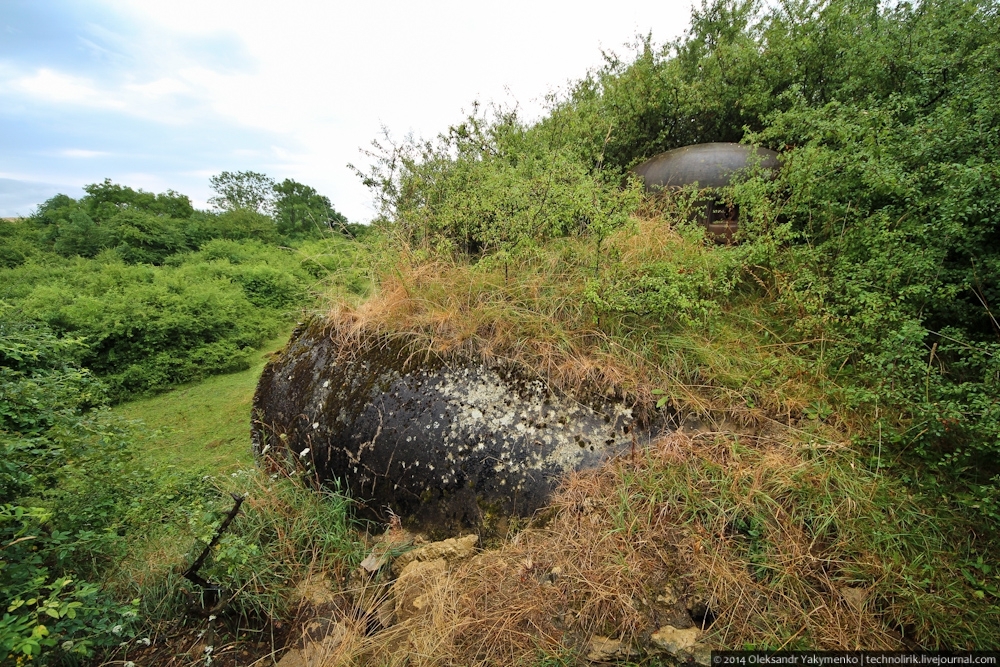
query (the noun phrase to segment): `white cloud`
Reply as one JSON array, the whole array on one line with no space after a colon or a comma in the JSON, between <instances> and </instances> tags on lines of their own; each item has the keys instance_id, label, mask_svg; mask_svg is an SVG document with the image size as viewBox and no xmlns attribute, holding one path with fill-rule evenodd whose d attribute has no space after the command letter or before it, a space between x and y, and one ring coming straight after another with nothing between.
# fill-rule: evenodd
<instances>
[{"instance_id":1,"label":"white cloud","mask_svg":"<svg viewBox=\"0 0 1000 667\"><path fill-rule=\"evenodd\" d=\"M61 156L73 158L88 158L103 157L111 155L109 152L80 149L67 149L59 152Z\"/></svg>"},{"instance_id":2,"label":"white cloud","mask_svg":"<svg viewBox=\"0 0 1000 667\"><path fill-rule=\"evenodd\" d=\"M9 87L16 92L45 101L63 104L67 103L95 107L115 108L119 109L124 108L125 104L104 94L88 79L69 75L47 68L41 68L32 75L19 77L9 81Z\"/></svg>"},{"instance_id":3,"label":"white cloud","mask_svg":"<svg viewBox=\"0 0 1000 667\"><path fill-rule=\"evenodd\" d=\"M619 50L622 44L649 31L660 41L674 37L688 24L691 0L664 0L659 3L632 3L613 8L595 0L561 3L532 0L509 0L501 6L444 0L417 3L401 0L360 3L287 0L278 7L272 0L102 0L123 19L121 26L82 25L79 44L106 68L99 74L79 76L41 62L16 71L0 61L0 90L61 108L70 105L147 119L161 125L157 151L169 146L171 133L195 133L211 126L220 149L203 160L219 164L184 165L173 185L163 173L165 187L181 188L193 172L213 174L223 169L264 171L276 178L291 177L318 188L352 219L371 217L368 194L345 164L366 162L359 153L386 125L396 137L412 132L429 137L456 121L473 100L516 100L528 118L542 113L545 94L601 64L601 47ZM148 167L123 167L119 179L135 170L149 178ZM80 140L93 148L94 158L104 147ZM179 157L163 153L163 165ZM136 153L154 150L136 144ZM248 133L260 139L248 144Z\"/></svg>"},{"instance_id":4,"label":"white cloud","mask_svg":"<svg viewBox=\"0 0 1000 667\"><path fill-rule=\"evenodd\" d=\"M175 78L169 77L163 77L146 83L138 84L130 83L123 86L124 91L137 93L144 97L158 100L169 96L194 93L191 87Z\"/></svg>"}]
</instances>

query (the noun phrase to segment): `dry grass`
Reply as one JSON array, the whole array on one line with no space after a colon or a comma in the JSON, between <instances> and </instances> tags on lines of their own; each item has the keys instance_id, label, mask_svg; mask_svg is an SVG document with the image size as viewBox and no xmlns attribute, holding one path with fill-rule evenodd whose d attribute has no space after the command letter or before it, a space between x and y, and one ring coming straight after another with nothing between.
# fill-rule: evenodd
<instances>
[{"instance_id":1,"label":"dry grass","mask_svg":"<svg viewBox=\"0 0 1000 667\"><path fill-rule=\"evenodd\" d=\"M583 655L593 635L615 637L640 650L650 647L649 637L660 625L703 625L703 640L712 647L809 648L839 650L904 648L899 636L887 628L878 600L880 581L858 582L858 573L885 568L876 554L859 554L849 542L850 526L839 539L817 522L819 511L805 518L801 509L792 507L803 494L828 495L831 502L845 501L830 484L832 474L807 451L790 449L786 443L760 438L745 445L734 433L673 433L639 456L619 459L598 470L574 475L562 485L543 524L523 531L501 545L419 583L425 606L402 621L367 637L358 628L358 614L346 620L352 637L329 652L323 665L536 665L543 657ZM381 583L360 605L371 611L398 592ZM737 526L740 515L762 517L759 534L751 537ZM856 507L853 520L865 520L874 507ZM850 522L852 512L839 511L838 521ZM672 484L687 479L687 489Z\"/></svg>"},{"instance_id":2,"label":"dry grass","mask_svg":"<svg viewBox=\"0 0 1000 667\"><path fill-rule=\"evenodd\" d=\"M799 342L777 333L771 315L762 311L758 295L719 306L699 327L627 313L598 312L591 297L605 286L642 275L645 267L671 262L723 283L733 259L722 250L682 236L666 218L641 218L605 241L599 254L616 260L599 262L594 243L585 239L563 239L518 260L517 268L486 259L477 264L426 257L403 249L385 259L380 285L371 298L359 306L336 305L329 314L332 335L347 339L360 336L382 335L403 337L416 353L471 354L489 360L511 361L531 370L555 387L576 394L597 393L625 396L642 410L656 402L652 390L663 391L671 407L686 414L756 426L772 420L795 423L804 408L821 396L815 371L797 355Z\"/></svg>"}]
</instances>

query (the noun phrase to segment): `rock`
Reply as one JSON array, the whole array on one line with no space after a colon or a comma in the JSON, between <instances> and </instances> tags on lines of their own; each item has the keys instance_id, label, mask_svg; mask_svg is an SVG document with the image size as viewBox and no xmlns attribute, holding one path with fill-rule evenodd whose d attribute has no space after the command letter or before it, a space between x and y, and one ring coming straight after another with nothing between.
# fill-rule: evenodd
<instances>
[{"instance_id":1,"label":"rock","mask_svg":"<svg viewBox=\"0 0 1000 667\"><path fill-rule=\"evenodd\" d=\"M370 574L377 572L385 563L388 559L387 554L378 552L378 550L373 550L361 561L360 566L364 570Z\"/></svg>"},{"instance_id":2,"label":"rock","mask_svg":"<svg viewBox=\"0 0 1000 667\"><path fill-rule=\"evenodd\" d=\"M403 553L394 560L392 566L392 572L398 576L413 561L430 561L440 559L451 562L473 556L475 546L478 540L478 535L472 534L459 538L449 538L444 540L423 545Z\"/></svg>"},{"instance_id":3,"label":"rock","mask_svg":"<svg viewBox=\"0 0 1000 667\"><path fill-rule=\"evenodd\" d=\"M430 602L428 595L447 572L447 562L442 558L429 561L413 561L404 567L389 593L395 601L395 622L402 622L421 612L429 606Z\"/></svg>"},{"instance_id":4,"label":"rock","mask_svg":"<svg viewBox=\"0 0 1000 667\"><path fill-rule=\"evenodd\" d=\"M313 667L322 664L337 653L341 646L349 637L351 633L343 624L323 618L314 618L303 625L302 643L301 647L289 649L277 663L277 667Z\"/></svg>"},{"instance_id":5,"label":"rock","mask_svg":"<svg viewBox=\"0 0 1000 667\"><path fill-rule=\"evenodd\" d=\"M390 595L379 604L376 611L377 618L382 628L389 628L396 622L395 605L394 599Z\"/></svg>"},{"instance_id":6,"label":"rock","mask_svg":"<svg viewBox=\"0 0 1000 667\"><path fill-rule=\"evenodd\" d=\"M868 593L867 589L856 587L840 587L839 592L846 602L856 611L861 611L867 599Z\"/></svg>"},{"instance_id":7,"label":"rock","mask_svg":"<svg viewBox=\"0 0 1000 667\"><path fill-rule=\"evenodd\" d=\"M695 627L684 629L679 629L671 625L667 625L662 627L652 635L651 640L656 647L665 652L679 658L687 658L694 647L701 633L699 629Z\"/></svg>"},{"instance_id":8,"label":"rock","mask_svg":"<svg viewBox=\"0 0 1000 667\"><path fill-rule=\"evenodd\" d=\"M309 639L302 650L302 657L306 665L314 666L324 664L327 660L336 654L350 634L349 630L340 623L332 623L316 619L306 625L306 634Z\"/></svg>"},{"instance_id":9,"label":"rock","mask_svg":"<svg viewBox=\"0 0 1000 667\"><path fill-rule=\"evenodd\" d=\"M398 515L404 525L444 536L469 528L477 529L508 516L528 516L546 504L560 477L568 472L591 467L632 446L636 425L629 406L600 396L576 397L553 391L523 367L458 355L435 355L402 336L351 334L319 320L300 328L284 352L267 366L261 377L253 403L252 439L258 457L344 489L355 501L362 517L385 522Z\"/></svg>"},{"instance_id":10,"label":"rock","mask_svg":"<svg viewBox=\"0 0 1000 667\"><path fill-rule=\"evenodd\" d=\"M705 644L698 643L690 650L694 662L705 667L712 665L712 647Z\"/></svg>"},{"instance_id":11,"label":"rock","mask_svg":"<svg viewBox=\"0 0 1000 667\"><path fill-rule=\"evenodd\" d=\"M300 581L296 587L291 597L292 601L304 601L315 607L320 607L334 603L336 600L336 596L330 583L323 574L313 574Z\"/></svg>"},{"instance_id":12,"label":"rock","mask_svg":"<svg viewBox=\"0 0 1000 667\"><path fill-rule=\"evenodd\" d=\"M661 594L656 597L656 602L668 606L672 606L676 604L679 599L672 586L667 585Z\"/></svg>"},{"instance_id":13,"label":"rock","mask_svg":"<svg viewBox=\"0 0 1000 667\"><path fill-rule=\"evenodd\" d=\"M635 656L638 653L622 641L604 636L596 635L592 637L587 650L587 660L594 662L610 662Z\"/></svg>"},{"instance_id":14,"label":"rock","mask_svg":"<svg viewBox=\"0 0 1000 667\"><path fill-rule=\"evenodd\" d=\"M281 659L277 662L277 667L310 667L305 661L302 649L292 648L285 652Z\"/></svg>"}]
</instances>

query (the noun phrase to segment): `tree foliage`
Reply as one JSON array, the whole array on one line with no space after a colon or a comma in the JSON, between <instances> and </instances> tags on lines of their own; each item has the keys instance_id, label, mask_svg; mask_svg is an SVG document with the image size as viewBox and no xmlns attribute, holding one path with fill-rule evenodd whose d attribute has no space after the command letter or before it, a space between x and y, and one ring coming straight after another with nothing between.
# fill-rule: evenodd
<instances>
[{"instance_id":1,"label":"tree foliage","mask_svg":"<svg viewBox=\"0 0 1000 667\"><path fill-rule=\"evenodd\" d=\"M273 189L275 194L274 215L278 231L281 235L289 237L299 237L314 236L347 223L347 219L333 208L328 198L320 194L313 188L290 179L286 179L280 183L274 184Z\"/></svg>"},{"instance_id":2,"label":"tree foliage","mask_svg":"<svg viewBox=\"0 0 1000 667\"><path fill-rule=\"evenodd\" d=\"M217 193L208 202L221 211L249 210L260 214L268 215L272 213L274 204L274 181L265 174L251 171L242 171L234 172L224 171L209 178L211 188Z\"/></svg>"}]
</instances>

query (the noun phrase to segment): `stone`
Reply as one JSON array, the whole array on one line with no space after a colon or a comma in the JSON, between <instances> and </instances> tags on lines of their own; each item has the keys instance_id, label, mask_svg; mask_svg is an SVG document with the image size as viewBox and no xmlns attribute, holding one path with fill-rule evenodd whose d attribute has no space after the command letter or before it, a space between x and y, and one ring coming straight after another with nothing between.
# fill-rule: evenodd
<instances>
[{"instance_id":1,"label":"stone","mask_svg":"<svg viewBox=\"0 0 1000 667\"><path fill-rule=\"evenodd\" d=\"M668 606L675 605L679 599L672 586L667 585L661 594L656 597L656 602Z\"/></svg>"},{"instance_id":2,"label":"stone","mask_svg":"<svg viewBox=\"0 0 1000 667\"><path fill-rule=\"evenodd\" d=\"M321 623L322 631L313 625L312 630L313 640L306 642L302 650L302 657L306 665L312 666L324 664L330 658L337 654L341 646L348 637L350 633L348 629L340 623ZM319 639L314 638L319 632L323 633ZM310 630L309 624L306 631Z\"/></svg>"},{"instance_id":3,"label":"stone","mask_svg":"<svg viewBox=\"0 0 1000 667\"><path fill-rule=\"evenodd\" d=\"M662 627L652 635L651 640L655 646L663 651L676 657L682 657L686 658L688 653L693 649L701 633L699 629L695 627L684 629L679 629L671 625L667 625Z\"/></svg>"},{"instance_id":4,"label":"stone","mask_svg":"<svg viewBox=\"0 0 1000 667\"><path fill-rule=\"evenodd\" d=\"M866 589L858 587L840 587L839 591L841 595L851 608L857 611L861 611L867 599L868 593Z\"/></svg>"},{"instance_id":5,"label":"stone","mask_svg":"<svg viewBox=\"0 0 1000 667\"><path fill-rule=\"evenodd\" d=\"M447 563L443 557L435 560L425 561L413 561L404 567L390 590L390 594L395 602L395 622L403 622L426 609L429 605L430 601L428 594L441 579L446 576L447 568Z\"/></svg>"},{"instance_id":6,"label":"stone","mask_svg":"<svg viewBox=\"0 0 1000 667\"><path fill-rule=\"evenodd\" d=\"M308 663L305 662L302 649L292 648L285 652L277 664L277 667L309 667Z\"/></svg>"},{"instance_id":7,"label":"stone","mask_svg":"<svg viewBox=\"0 0 1000 667\"><path fill-rule=\"evenodd\" d=\"M315 607L319 607L331 604L337 600L332 586L328 579L322 574L311 574L299 582L295 588L291 597L292 601L304 601Z\"/></svg>"},{"instance_id":8,"label":"stone","mask_svg":"<svg viewBox=\"0 0 1000 667\"><path fill-rule=\"evenodd\" d=\"M288 650L277 663L277 667L313 667L322 664L337 653L341 646L349 637L351 633L343 624L323 618L315 618L303 624L302 646Z\"/></svg>"},{"instance_id":9,"label":"stone","mask_svg":"<svg viewBox=\"0 0 1000 667\"><path fill-rule=\"evenodd\" d=\"M385 563L388 559L388 557L385 553L381 553L377 550L373 550L361 561L360 566L363 570L370 574L377 572Z\"/></svg>"},{"instance_id":10,"label":"stone","mask_svg":"<svg viewBox=\"0 0 1000 667\"><path fill-rule=\"evenodd\" d=\"M628 405L603 395L573 396L552 389L528 369L502 361L488 361L469 354L434 354L405 336L355 335L318 319L299 328L283 353L270 363L261 376L253 402L252 438L255 453L264 465L279 465L349 493L362 517L388 523L398 516L403 526L427 532L434 537L449 536L470 528L479 531L510 516L528 517L546 504L562 475L594 466L631 447L636 437L641 447L649 442L649 433L639 428Z\"/></svg>"},{"instance_id":11,"label":"stone","mask_svg":"<svg viewBox=\"0 0 1000 667\"><path fill-rule=\"evenodd\" d=\"M621 659L632 657L639 654L620 640L599 635L595 635L591 639L587 649L587 660L599 663L617 661Z\"/></svg>"},{"instance_id":12,"label":"stone","mask_svg":"<svg viewBox=\"0 0 1000 667\"><path fill-rule=\"evenodd\" d=\"M697 643L690 651L691 654L695 663L704 667L708 667L712 665L712 647L708 645L700 643Z\"/></svg>"},{"instance_id":13,"label":"stone","mask_svg":"<svg viewBox=\"0 0 1000 667\"><path fill-rule=\"evenodd\" d=\"M459 538L451 538L419 546L396 557L392 564L392 572L398 576L413 561L427 561L443 559L449 563L469 557L473 555L478 536L473 533Z\"/></svg>"}]
</instances>

